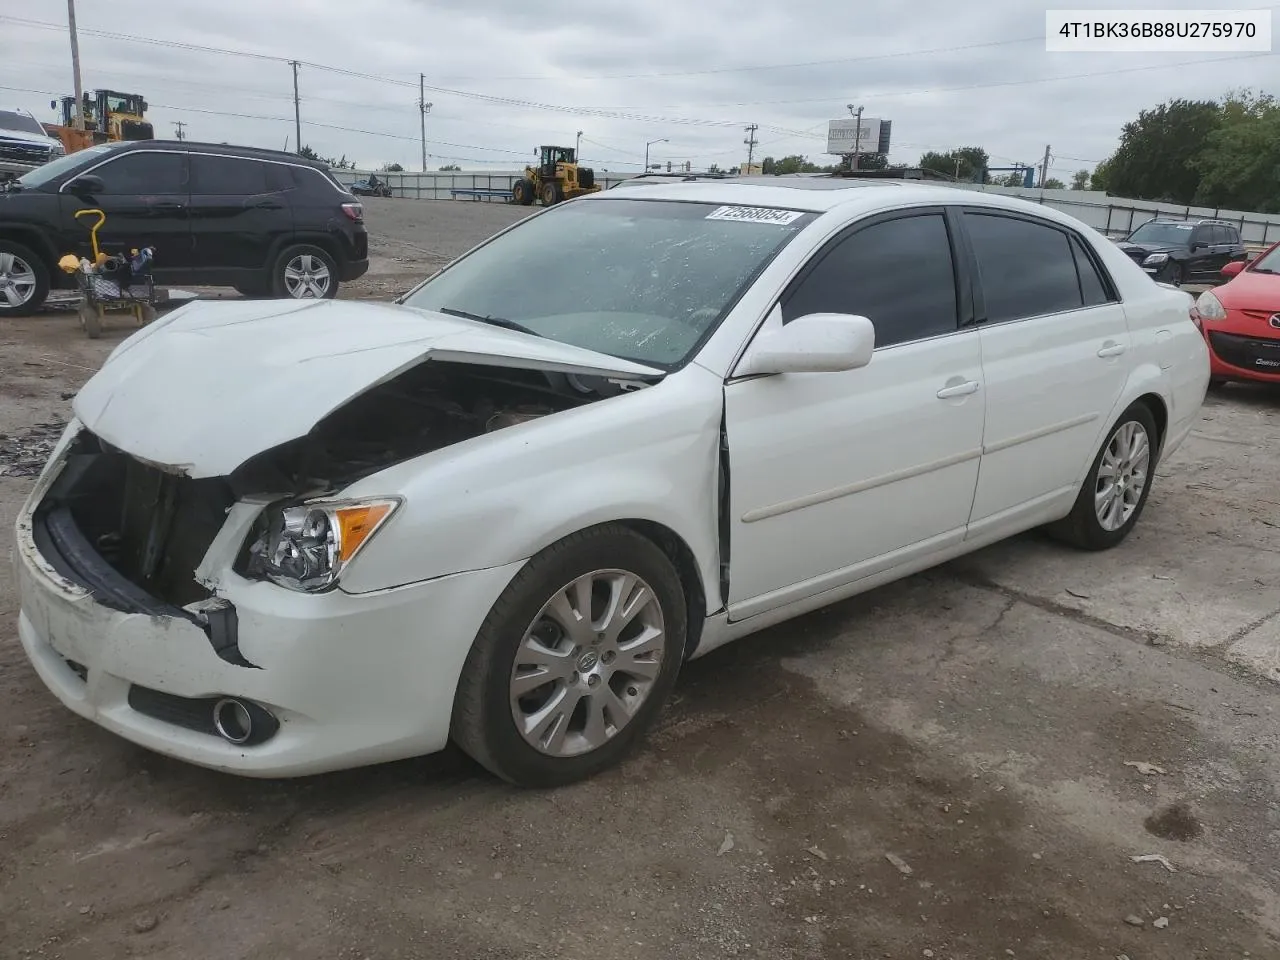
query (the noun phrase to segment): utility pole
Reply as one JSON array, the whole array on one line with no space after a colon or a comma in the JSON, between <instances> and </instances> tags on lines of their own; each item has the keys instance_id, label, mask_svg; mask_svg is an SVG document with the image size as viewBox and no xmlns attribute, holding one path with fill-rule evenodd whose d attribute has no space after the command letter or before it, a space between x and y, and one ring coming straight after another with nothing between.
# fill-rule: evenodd
<instances>
[{"instance_id":1,"label":"utility pole","mask_svg":"<svg viewBox=\"0 0 1280 960\"><path fill-rule=\"evenodd\" d=\"M73 74L73 79L75 102L75 129L81 131L85 130L85 123L82 85L74 0L68 0L68 18Z\"/></svg>"},{"instance_id":2,"label":"utility pole","mask_svg":"<svg viewBox=\"0 0 1280 960\"><path fill-rule=\"evenodd\" d=\"M295 112L295 152L301 155L302 145L300 127L300 103L298 83L298 72L299 62L295 60L290 62L293 74L293 93Z\"/></svg>"},{"instance_id":3,"label":"utility pole","mask_svg":"<svg viewBox=\"0 0 1280 960\"><path fill-rule=\"evenodd\" d=\"M180 141L186 140L185 139L184 129L186 125L185 122L179 121L175 121L174 125L176 133L176 139Z\"/></svg>"},{"instance_id":4,"label":"utility pole","mask_svg":"<svg viewBox=\"0 0 1280 960\"><path fill-rule=\"evenodd\" d=\"M425 75L420 72L420 98L418 102L420 113L421 143L422 159L422 172L427 173L427 149L425 135L425 118L432 108L433 104L425 101Z\"/></svg>"},{"instance_id":5,"label":"utility pole","mask_svg":"<svg viewBox=\"0 0 1280 960\"><path fill-rule=\"evenodd\" d=\"M574 154L576 162L581 163L580 150L580 146L583 135L583 131L579 130L576 134L575 154Z\"/></svg>"},{"instance_id":6,"label":"utility pole","mask_svg":"<svg viewBox=\"0 0 1280 960\"><path fill-rule=\"evenodd\" d=\"M744 141L748 148L747 174L750 175L754 153L754 149L757 144L755 134L758 129L758 125L753 123L745 128L748 136Z\"/></svg>"},{"instance_id":7,"label":"utility pole","mask_svg":"<svg viewBox=\"0 0 1280 960\"><path fill-rule=\"evenodd\" d=\"M863 111L863 106L858 106L855 116L856 123L855 130L855 147L852 164L852 168L856 170L860 169L860 144L861 122Z\"/></svg>"},{"instance_id":8,"label":"utility pole","mask_svg":"<svg viewBox=\"0 0 1280 960\"><path fill-rule=\"evenodd\" d=\"M1047 172L1049 168L1051 145L1046 145L1040 176L1040 187L1044 190L1044 185L1047 179Z\"/></svg>"}]
</instances>

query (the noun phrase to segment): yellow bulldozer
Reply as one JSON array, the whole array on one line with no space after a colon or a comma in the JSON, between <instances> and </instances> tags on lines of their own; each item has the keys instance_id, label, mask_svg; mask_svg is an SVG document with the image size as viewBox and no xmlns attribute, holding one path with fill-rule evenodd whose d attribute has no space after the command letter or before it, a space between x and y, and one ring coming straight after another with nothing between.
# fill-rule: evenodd
<instances>
[{"instance_id":1,"label":"yellow bulldozer","mask_svg":"<svg viewBox=\"0 0 1280 960\"><path fill-rule=\"evenodd\" d=\"M83 132L75 127L75 96L66 96L51 102L51 108L61 111L61 124L43 124L47 133L61 141L68 154L104 142L146 140L154 138L153 125L144 118L148 103L139 95L107 90L99 90L93 93L85 93L82 106L85 123Z\"/></svg>"},{"instance_id":2,"label":"yellow bulldozer","mask_svg":"<svg viewBox=\"0 0 1280 960\"><path fill-rule=\"evenodd\" d=\"M527 166L522 177L515 181L512 191L513 202L522 205L531 205L536 197L543 206L549 206L564 200L600 191L602 187L595 183L594 170L577 165L575 148L542 145L539 149L539 166Z\"/></svg>"}]
</instances>

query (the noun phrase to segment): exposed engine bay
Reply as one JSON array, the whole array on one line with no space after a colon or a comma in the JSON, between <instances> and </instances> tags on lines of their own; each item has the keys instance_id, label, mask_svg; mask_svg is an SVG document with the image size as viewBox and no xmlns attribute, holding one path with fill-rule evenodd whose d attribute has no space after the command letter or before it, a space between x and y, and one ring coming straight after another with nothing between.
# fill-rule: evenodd
<instances>
[{"instance_id":1,"label":"exposed engine bay","mask_svg":"<svg viewBox=\"0 0 1280 960\"><path fill-rule=\"evenodd\" d=\"M317 423L308 434L252 457L226 477L194 479L144 462L111 446L85 430L69 449L67 465L37 509L37 527L55 542L49 548L74 563L76 552L89 548L124 578L150 596L178 607L209 598L209 591L195 580L194 572L225 521L227 510L239 499L255 494L283 498L324 495L394 464L491 432L640 388L641 383L514 368L427 361L352 399Z\"/></svg>"}]
</instances>

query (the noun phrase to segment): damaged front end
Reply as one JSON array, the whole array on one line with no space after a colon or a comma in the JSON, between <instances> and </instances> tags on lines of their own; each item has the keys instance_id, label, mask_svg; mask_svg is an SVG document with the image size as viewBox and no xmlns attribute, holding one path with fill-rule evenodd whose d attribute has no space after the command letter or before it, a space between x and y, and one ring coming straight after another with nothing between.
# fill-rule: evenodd
<instances>
[{"instance_id":1,"label":"damaged front end","mask_svg":"<svg viewBox=\"0 0 1280 960\"><path fill-rule=\"evenodd\" d=\"M456 363L424 362L352 399L316 423L308 433L250 458L226 476L191 477L178 468L151 464L108 443L88 429L82 429L65 451L63 465L33 511L33 533L40 552L64 577L87 588L101 604L122 611L186 618L203 626L222 659L247 665L236 648L234 611L215 595L219 575L206 558L234 508L254 510L246 535L233 547L228 567L240 576L304 592L333 590L343 569L395 513L401 502L394 496L359 501L341 500L341 491L356 481L391 466L480 436L635 389L638 383L539 370Z\"/></svg>"}]
</instances>

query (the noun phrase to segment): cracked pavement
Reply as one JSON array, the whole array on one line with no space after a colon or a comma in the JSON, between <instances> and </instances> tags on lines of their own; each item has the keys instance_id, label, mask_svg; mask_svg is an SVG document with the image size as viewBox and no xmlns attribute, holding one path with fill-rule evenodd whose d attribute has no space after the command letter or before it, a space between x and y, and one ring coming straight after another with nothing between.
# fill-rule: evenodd
<instances>
[{"instance_id":1,"label":"cracked pavement","mask_svg":"<svg viewBox=\"0 0 1280 960\"><path fill-rule=\"evenodd\" d=\"M1157 474L1151 500L1132 538L1110 553L1081 554L1032 533L731 645L688 666L661 726L635 761L589 783L550 793L513 792L456 754L293 782L243 781L170 762L117 739L66 712L35 678L16 641L16 598L9 564L0 565L0 958L123 958L622 958L801 957L984 960L991 957L1216 960L1280 957L1280 391L1233 386L1208 398L1198 430ZM0 324L0 438L67 415L62 394L77 388L125 332L88 342L65 314ZM381 249L433 252L343 293L379 297L496 228L508 212L469 204L369 203ZM32 478L0 475L0 554L10 559L10 525Z\"/></svg>"}]
</instances>

